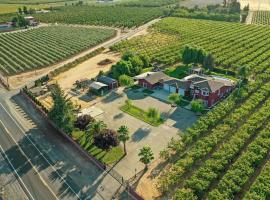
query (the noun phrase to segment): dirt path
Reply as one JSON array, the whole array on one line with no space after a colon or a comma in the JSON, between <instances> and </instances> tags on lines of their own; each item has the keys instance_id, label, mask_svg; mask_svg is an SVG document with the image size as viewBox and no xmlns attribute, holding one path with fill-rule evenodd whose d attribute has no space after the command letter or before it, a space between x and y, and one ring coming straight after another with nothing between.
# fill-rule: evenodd
<instances>
[{"instance_id":1,"label":"dirt path","mask_svg":"<svg viewBox=\"0 0 270 200\"><path fill-rule=\"evenodd\" d=\"M248 15L246 19L246 24L252 24L252 20L254 12L253 11L249 11Z\"/></svg>"},{"instance_id":2,"label":"dirt path","mask_svg":"<svg viewBox=\"0 0 270 200\"><path fill-rule=\"evenodd\" d=\"M247 5L249 5L250 10L252 11L256 11L260 10L265 11L270 11L270 0L240 0L241 5L241 9L242 8Z\"/></svg>"},{"instance_id":3,"label":"dirt path","mask_svg":"<svg viewBox=\"0 0 270 200\"><path fill-rule=\"evenodd\" d=\"M116 29L117 33L115 37L109 40L95 46L72 57L61 62L48 67L33 71L29 72L26 72L18 75L10 76L8 79L11 91L13 89L18 89L33 82L35 80L45 75L54 70L74 61L75 60L84 56L92 52L101 47L109 48L111 46L123 40L129 39L131 37L145 30L150 26L159 21L161 19L155 19L145 24L140 27L126 31L122 31L121 29ZM105 28L109 28L107 27L102 27Z\"/></svg>"}]
</instances>

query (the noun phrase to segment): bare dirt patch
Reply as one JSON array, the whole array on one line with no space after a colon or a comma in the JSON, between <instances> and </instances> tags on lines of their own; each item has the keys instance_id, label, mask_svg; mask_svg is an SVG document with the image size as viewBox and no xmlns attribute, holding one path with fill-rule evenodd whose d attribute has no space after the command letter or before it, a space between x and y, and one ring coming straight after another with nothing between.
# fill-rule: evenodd
<instances>
[{"instance_id":1,"label":"bare dirt patch","mask_svg":"<svg viewBox=\"0 0 270 200\"><path fill-rule=\"evenodd\" d=\"M152 163L149 167L148 171L144 174L137 184L136 191L139 195L140 195L146 200L162 199L161 197L161 193L158 190L158 182L159 172L161 167L163 168L162 166L160 167L158 166L162 165L161 162L160 160L156 160L156 161Z\"/></svg>"},{"instance_id":2,"label":"bare dirt patch","mask_svg":"<svg viewBox=\"0 0 270 200\"><path fill-rule=\"evenodd\" d=\"M98 75L100 71L107 72L110 70L111 66L120 60L120 56L121 55L117 54L111 52L105 51L104 52L92 58L63 73L62 73L52 79L55 81L59 84L61 88L65 90L69 90L73 87L74 83L78 80L85 79L89 79L94 78ZM97 64L105 59L109 59L113 62L110 64L105 65L101 66Z\"/></svg>"},{"instance_id":3,"label":"bare dirt patch","mask_svg":"<svg viewBox=\"0 0 270 200\"><path fill-rule=\"evenodd\" d=\"M244 6L249 5L251 11L255 11L259 10L264 11L270 11L270 0L240 0L241 5L242 9Z\"/></svg>"}]
</instances>

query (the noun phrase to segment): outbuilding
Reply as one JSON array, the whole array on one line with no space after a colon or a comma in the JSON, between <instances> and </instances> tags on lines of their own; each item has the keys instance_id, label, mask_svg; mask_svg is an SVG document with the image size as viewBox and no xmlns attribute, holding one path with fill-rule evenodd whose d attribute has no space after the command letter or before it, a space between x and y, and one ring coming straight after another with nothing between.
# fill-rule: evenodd
<instances>
[{"instance_id":1,"label":"outbuilding","mask_svg":"<svg viewBox=\"0 0 270 200\"><path fill-rule=\"evenodd\" d=\"M89 85L90 91L91 92L92 92L98 95L102 95L101 96L105 94L108 90L108 85L105 84L100 82L93 82Z\"/></svg>"},{"instance_id":2,"label":"outbuilding","mask_svg":"<svg viewBox=\"0 0 270 200\"><path fill-rule=\"evenodd\" d=\"M119 85L117 80L106 76L101 76L97 78L98 83L99 82L107 85L109 90L111 90L117 88Z\"/></svg>"}]
</instances>

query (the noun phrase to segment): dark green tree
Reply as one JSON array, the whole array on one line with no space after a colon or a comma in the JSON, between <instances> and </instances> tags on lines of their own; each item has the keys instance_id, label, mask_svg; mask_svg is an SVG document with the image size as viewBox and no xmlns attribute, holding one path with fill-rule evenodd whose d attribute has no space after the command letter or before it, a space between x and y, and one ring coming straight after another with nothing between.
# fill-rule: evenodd
<instances>
[{"instance_id":1,"label":"dark green tree","mask_svg":"<svg viewBox=\"0 0 270 200\"><path fill-rule=\"evenodd\" d=\"M143 68L148 68L150 65L150 60L149 56L146 55L146 54L143 54L139 55L139 56L143 63Z\"/></svg>"},{"instance_id":2,"label":"dark green tree","mask_svg":"<svg viewBox=\"0 0 270 200\"><path fill-rule=\"evenodd\" d=\"M21 15L23 12L21 8L19 6L18 11L18 13Z\"/></svg>"},{"instance_id":3,"label":"dark green tree","mask_svg":"<svg viewBox=\"0 0 270 200\"><path fill-rule=\"evenodd\" d=\"M122 60L120 61L116 64L112 66L112 71L114 78L117 78L118 80L119 76L124 75L130 75L131 73L130 71L131 65L132 64L128 61Z\"/></svg>"},{"instance_id":4,"label":"dark green tree","mask_svg":"<svg viewBox=\"0 0 270 200\"><path fill-rule=\"evenodd\" d=\"M215 60L213 56L211 55L213 54L207 54L207 56L205 56L203 63L203 65L206 69L213 70L213 69L215 65Z\"/></svg>"},{"instance_id":5,"label":"dark green tree","mask_svg":"<svg viewBox=\"0 0 270 200\"><path fill-rule=\"evenodd\" d=\"M26 16L28 13L28 11L26 6L23 6L23 12Z\"/></svg>"},{"instance_id":6,"label":"dark green tree","mask_svg":"<svg viewBox=\"0 0 270 200\"><path fill-rule=\"evenodd\" d=\"M141 74L143 69L144 64L140 58L140 57L136 55L136 56L131 57L129 60L130 64L131 62L130 74L131 76L135 76Z\"/></svg>"},{"instance_id":7,"label":"dark green tree","mask_svg":"<svg viewBox=\"0 0 270 200\"><path fill-rule=\"evenodd\" d=\"M241 9L240 3L236 0L232 0L230 4L229 2L228 9L229 13L240 13Z\"/></svg>"},{"instance_id":8,"label":"dark green tree","mask_svg":"<svg viewBox=\"0 0 270 200\"><path fill-rule=\"evenodd\" d=\"M74 112L74 107L71 101L60 87L58 83L52 91L51 90L51 94L53 101L53 106L51 110L49 111L48 115L49 117L57 126L68 134L71 134L74 128L75 115Z\"/></svg>"}]
</instances>

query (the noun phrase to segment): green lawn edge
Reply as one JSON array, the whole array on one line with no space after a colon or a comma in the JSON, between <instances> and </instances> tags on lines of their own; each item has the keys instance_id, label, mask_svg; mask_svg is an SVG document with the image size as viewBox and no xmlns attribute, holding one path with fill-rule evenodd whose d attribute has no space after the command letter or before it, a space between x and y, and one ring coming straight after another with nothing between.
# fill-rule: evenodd
<instances>
[{"instance_id":1,"label":"green lawn edge","mask_svg":"<svg viewBox=\"0 0 270 200\"><path fill-rule=\"evenodd\" d=\"M143 110L133 105L132 105L130 109L125 105L123 106L121 106L120 109L122 111L142 121L143 121L152 126L157 127L165 122L163 121L165 120L159 119L161 120L155 121L151 120L150 118L146 116L146 111Z\"/></svg>"}]
</instances>

